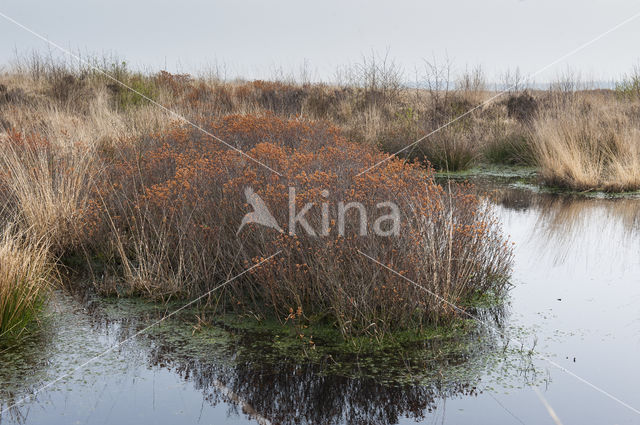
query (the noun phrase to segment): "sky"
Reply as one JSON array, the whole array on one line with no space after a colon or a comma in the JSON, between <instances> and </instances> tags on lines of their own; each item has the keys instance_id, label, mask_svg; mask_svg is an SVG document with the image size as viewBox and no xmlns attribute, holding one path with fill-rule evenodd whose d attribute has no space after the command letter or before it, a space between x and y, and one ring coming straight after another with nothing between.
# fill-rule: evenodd
<instances>
[{"instance_id":1,"label":"sky","mask_svg":"<svg viewBox=\"0 0 640 425\"><path fill-rule=\"evenodd\" d=\"M361 62L364 55L386 55L402 68L407 81L413 81L424 72L425 61L451 62L456 73L480 65L490 81L498 82L505 71L518 69L525 75L537 72L573 50L640 12L640 2L633 0L472 0L323 1L165 0L0 0L0 12L65 48L84 55L115 56L128 62L132 68L153 71L164 69L174 72L196 73L214 69L224 78L268 79L280 74L299 76L303 67L312 80L333 80L338 68ZM639 63L640 21L639 17L577 53L535 76L535 82L551 81L568 72L580 75L582 79L605 81L618 78ZM24 55L34 50L59 55L55 48L0 16L0 64L6 69L17 54Z\"/></svg>"}]
</instances>

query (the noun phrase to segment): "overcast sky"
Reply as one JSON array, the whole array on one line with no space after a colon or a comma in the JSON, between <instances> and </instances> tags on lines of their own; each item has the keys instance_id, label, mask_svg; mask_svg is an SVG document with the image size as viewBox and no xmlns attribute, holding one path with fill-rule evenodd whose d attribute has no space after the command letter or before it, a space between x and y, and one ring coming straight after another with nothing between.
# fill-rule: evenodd
<instances>
[{"instance_id":1,"label":"overcast sky","mask_svg":"<svg viewBox=\"0 0 640 425\"><path fill-rule=\"evenodd\" d=\"M269 78L278 67L288 72L298 71L306 61L315 78L330 79L338 66L360 61L363 54L387 52L405 69L408 81L414 79L415 69L421 70L424 59L450 57L458 70L481 64L489 78L496 80L504 70L518 66L524 74L532 73L640 11L638 0L536 0L344 1L326 0L322 1L164 0L0 0L0 11L53 41L73 50L97 54L114 53L134 66L155 70L163 68L173 71L193 72L217 63L226 71L226 77ZM640 17L536 78L538 82L549 81L568 68L579 71L585 79L608 80L630 70L640 57ZM14 50L24 53L34 49L47 52L47 44L0 17L0 63L7 64L14 56Z\"/></svg>"}]
</instances>

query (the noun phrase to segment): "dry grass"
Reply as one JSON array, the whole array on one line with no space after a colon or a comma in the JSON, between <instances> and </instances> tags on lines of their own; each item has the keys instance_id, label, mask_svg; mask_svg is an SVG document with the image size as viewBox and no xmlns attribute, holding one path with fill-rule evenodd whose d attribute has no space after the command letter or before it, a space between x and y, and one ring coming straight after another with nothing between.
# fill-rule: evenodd
<instances>
[{"instance_id":1,"label":"dry grass","mask_svg":"<svg viewBox=\"0 0 640 425\"><path fill-rule=\"evenodd\" d=\"M192 120L198 122L230 114L262 114L267 111L286 118L301 116L315 120L326 120L339 127L349 139L376 147L388 152L395 152L488 98L492 93L485 90L481 72L461 76L459 82L440 82L437 86L415 90L404 86L402 73L392 61L371 57L343 72L343 81L339 84L300 84L293 81L222 81L214 77L196 79L186 75L175 75L164 72L148 75L131 72L117 62L98 64L104 69L138 91ZM89 145L96 143L109 143L162 130L171 121L167 114L137 95L116 84L89 68L78 69L46 59L34 57L0 80L6 87L5 93L12 93L0 117L5 126L26 133L46 134L47 139L74 142L74 137ZM481 159L484 147L507 130L504 120L516 125L522 114L515 114L516 118L508 118L506 104L500 103L487 110L483 109L405 154L411 157L428 160L437 168L454 170L467 167ZM428 68L423 80L430 81L435 72L440 76L451 71Z\"/></svg>"},{"instance_id":2,"label":"dry grass","mask_svg":"<svg viewBox=\"0 0 640 425\"><path fill-rule=\"evenodd\" d=\"M482 71L477 68L454 78L451 64L425 64L423 75L416 78L423 88L411 89L403 84L405 77L393 61L373 56L341 72L341 82L336 85L299 83L288 81L225 82L215 77L201 78L167 73L143 74L132 72L118 60L92 61L97 65L135 89L198 123L232 114L258 115L269 112L284 118L301 117L332 122L351 140L394 153L494 95L487 90ZM633 118L639 99L636 95L638 78L636 72L619 84L617 90L579 91L580 81L567 80L554 84L549 91L515 91L483 107L399 155L428 161L437 169L453 171L469 168L481 162L540 165L545 183L578 189L631 190L638 188L637 124ZM55 145L66 146L82 141L88 147L117 153L122 145L152 133L165 130L172 120L166 113L136 94L124 89L88 67L77 68L34 55L2 77L4 92L0 87L1 121L5 127L27 134L39 134Z\"/></svg>"},{"instance_id":3,"label":"dry grass","mask_svg":"<svg viewBox=\"0 0 640 425\"><path fill-rule=\"evenodd\" d=\"M50 262L49 247L46 241L29 238L12 225L8 225L3 228L3 233L0 237L0 344L19 338L33 321L37 320L37 315L42 306L54 276L52 263Z\"/></svg>"},{"instance_id":4,"label":"dry grass","mask_svg":"<svg viewBox=\"0 0 640 425\"><path fill-rule=\"evenodd\" d=\"M636 119L627 115L624 109L605 104L594 104L585 109L572 106L562 110L544 114L534 123L532 141L534 155L538 164L540 177L547 184L581 190L627 191L640 189L640 128Z\"/></svg>"},{"instance_id":5,"label":"dry grass","mask_svg":"<svg viewBox=\"0 0 640 425\"><path fill-rule=\"evenodd\" d=\"M46 139L22 136L19 132L8 133L9 140L5 142L0 153L0 164L2 168L0 175L0 186L4 189L6 205L15 213L37 239L45 238L52 241L54 250L61 251L72 246L80 239L78 224L86 207L89 188L98 169L91 151L82 146L52 146Z\"/></svg>"}]
</instances>

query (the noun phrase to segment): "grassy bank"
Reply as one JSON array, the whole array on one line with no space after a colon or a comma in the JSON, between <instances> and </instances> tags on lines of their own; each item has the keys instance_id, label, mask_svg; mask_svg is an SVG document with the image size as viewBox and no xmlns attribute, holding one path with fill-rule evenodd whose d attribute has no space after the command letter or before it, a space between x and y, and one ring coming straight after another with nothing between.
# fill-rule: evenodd
<instances>
[{"instance_id":1,"label":"grassy bank","mask_svg":"<svg viewBox=\"0 0 640 425\"><path fill-rule=\"evenodd\" d=\"M640 126L632 105L618 106L614 104L605 104L594 107L588 106L578 107L574 105L560 111L545 112L535 124L532 139L534 155L538 164L541 179L550 185L585 191L596 190L611 192L633 191L640 189Z\"/></svg>"},{"instance_id":2,"label":"grassy bank","mask_svg":"<svg viewBox=\"0 0 640 425\"><path fill-rule=\"evenodd\" d=\"M637 133L640 125L636 117L638 104L637 75L623 78L614 90L594 90L572 78L559 79L546 90L516 90L518 81L504 81L512 90L488 102L498 92L489 90L481 69L474 69L455 76L450 64L438 66L427 65L421 75L414 76L416 89L406 85L407 77L390 61L374 57L340 71L338 82L331 84L302 82L284 78L277 81L225 81L213 74L197 77L162 72L145 74L129 71L125 62L105 60L92 62L137 92L133 92L109 79L89 66L74 67L41 57L35 56L21 61L1 78L2 127L43 135L49 140L64 140L68 143L95 141L103 149L112 149L125 138L135 137L165 128L169 123L166 113L144 99L151 98L195 122L236 114L249 115L273 114L284 119L293 117L330 122L349 140L412 159L428 160L436 170L458 171L482 164L536 165L543 183L580 190L591 189L611 191L640 189L638 178L639 159ZM471 109L473 111L408 149L402 148L450 122Z\"/></svg>"}]
</instances>

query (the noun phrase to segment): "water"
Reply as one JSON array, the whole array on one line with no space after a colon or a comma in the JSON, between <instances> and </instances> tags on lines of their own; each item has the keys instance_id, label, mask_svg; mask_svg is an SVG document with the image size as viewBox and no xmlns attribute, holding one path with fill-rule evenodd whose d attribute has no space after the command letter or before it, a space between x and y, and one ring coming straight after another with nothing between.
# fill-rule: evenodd
<instances>
[{"instance_id":1,"label":"water","mask_svg":"<svg viewBox=\"0 0 640 425\"><path fill-rule=\"evenodd\" d=\"M414 363L429 371L420 385L392 384L336 369L328 362L284 362L273 356L268 344L217 327L194 333L190 311L139 337L134 334L163 313L160 308L131 301L110 302L77 299L58 292L53 300L47 334L31 337L26 347L0 351L0 405L3 409L65 373L70 374L2 415L1 423L57 424L292 423L324 423L553 424L550 408L564 424L640 424L640 415L589 385L595 386L635 408L640 408L640 369L637 362L640 342L640 200L544 194L508 183L478 182L495 191L495 203L507 232L516 243L514 281L510 302L501 318L491 324L504 326L509 336L523 343L523 348L505 340L498 332L484 331L469 340L459 355L446 351L446 346L430 345L429 349L446 353L438 358L421 358ZM121 341L130 341L74 373L75 368ZM584 382L541 359L527 354L532 349L589 382ZM260 353L271 360L261 360Z\"/></svg>"}]
</instances>

